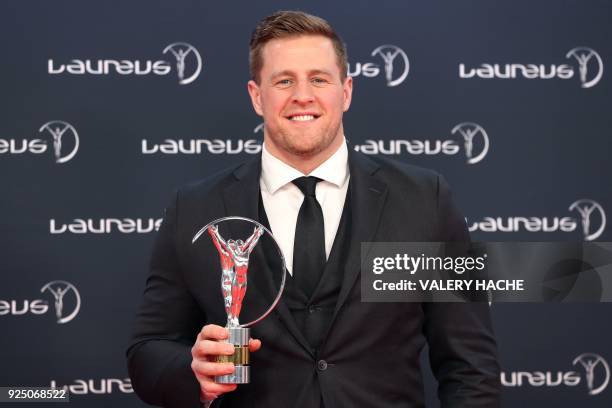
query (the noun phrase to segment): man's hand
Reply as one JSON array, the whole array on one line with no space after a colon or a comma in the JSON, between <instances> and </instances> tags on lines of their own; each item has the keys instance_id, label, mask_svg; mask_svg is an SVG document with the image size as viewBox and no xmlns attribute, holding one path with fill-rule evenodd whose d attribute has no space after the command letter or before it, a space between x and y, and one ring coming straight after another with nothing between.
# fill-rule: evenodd
<instances>
[{"instance_id":1,"label":"man's hand","mask_svg":"<svg viewBox=\"0 0 612 408\"><path fill-rule=\"evenodd\" d=\"M214 361L217 355L232 355L234 352L234 346L230 344L219 341L227 339L228 335L228 331L224 328L213 324L204 326L197 338L192 350L192 362L191 367L200 385L200 396L202 401L210 401L225 393L235 390L237 386L236 384L218 384L214 382L214 376L219 376L233 373L234 367L233 363L218 363ZM249 352L256 352L261 346L261 340L250 339L249 344Z\"/></svg>"}]
</instances>

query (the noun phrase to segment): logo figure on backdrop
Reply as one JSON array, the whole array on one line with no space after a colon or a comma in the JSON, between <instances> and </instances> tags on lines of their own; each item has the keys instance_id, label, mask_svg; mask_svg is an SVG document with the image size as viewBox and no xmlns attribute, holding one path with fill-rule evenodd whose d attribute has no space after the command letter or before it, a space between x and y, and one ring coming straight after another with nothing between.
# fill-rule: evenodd
<instances>
[{"instance_id":1,"label":"logo figure on backdrop","mask_svg":"<svg viewBox=\"0 0 612 408\"><path fill-rule=\"evenodd\" d=\"M79 138L76 129L70 124L64 121L54 120L55 121L50 121L41 126L39 132L46 130L50 133L53 140L53 150L56 163L65 163L74 157L78 150L79 144ZM62 137L69 130L74 140L74 146L68 154L62 156Z\"/></svg>"},{"instance_id":2,"label":"logo figure on backdrop","mask_svg":"<svg viewBox=\"0 0 612 408\"><path fill-rule=\"evenodd\" d=\"M584 235L586 240L593 240L599 237L605 229L606 221L606 217L603 209L599 203L589 199L579 199L570 205L569 209L570 211L575 210L581 215L581 223ZM601 225L595 232L591 233L591 215L596 208L601 216Z\"/></svg>"},{"instance_id":3,"label":"logo figure on backdrop","mask_svg":"<svg viewBox=\"0 0 612 408\"><path fill-rule=\"evenodd\" d=\"M387 86L392 87L399 85L405 80L409 72L409 59L403 50L396 46L392 45L381 45L374 50L371 54L371 56L380 55L384 62L385 78L386 78ZM404 64L404 69L401 75L394 79L393 80L394 72L394 61L397 56L401 56Z\"/></svg>"},{"instance_id":4,"label":"logo figure on backdrop","mask_svg":"<svg viewBox=\"0 0 612 408\"><path fill-rule=\"evenodd\" d=\"M596 51L587 47L575 47L566 54L566 58L572 57L576 59L579 65L579 76L582 88L590 88L597 84L600 80L603 74L603 61ZM588 80L588 63L594 56L597 63L597 74L592 79Z\"/></svg>"},{"instance_id":5,"label":"logo figure on backdrop","mask_svg":"<svg viewBox=\"0 0 612 408\"><path fill-rule=\"evenodd\" d=\"M575 216L571 214L564 216L508 216L504 217L498 216L486 216L474 222L468 223L468 228L470 232L478 231L489 232L562 232L566 233L578 231L582 232L585 241L591 241L599 238L604 231L606 226L606 215L602 206L594 200L588 199L580 199L575 201L569 206L568 211L572 211L576 210L580 217ZM597 229L594 225L598 225Z\"/></svg>"},{"instance_id":6,"label":"logo figure on backdrop","mask_svg":"<svg viewBox=\"0 0 612 408\"><path fill-rule=\"evenodd\" d=\"M589 395L596 395L602 392L608 385L610 378L610 368L607 362L599 355L591 353L583 353L574 359L572 364L575 365L579 362L585 370L586 374L587 386L589 390ZM603 369L605 374L604 380L596 388L595 383L595 370L600 364Z\"/></svg>"},{"instance_id":7,"label":"logo figure on backdrop","mask_svg":"<svg viewBox=\"0 0 612 408\"><path fill-rule=\"evenodd\" d=\"M575 47L565 54L566 59L576 59L577 67L569 63L482 63L471 67L464 63L459 63L459 77L465 79L475 78L488 79L510 79L543 80L555 79L568 80L575 77L579 79L582 88L589 88L595 86L602 78L604 69L602 57L590 47Z\"/></svg>"},{"instance_id":8,"label":"logo figure on backdrop","mask_svg":"<svg viewBox=\"0 0 612 408\"><path fill-rule=\"evenodd\" d=\"M208 232L212 239L214 244L218 251L221 259L222 273L222 290L224 298L226 312L228 317L227 327L238 327L240 324L238 319L241 310L242 302L246 293L248 264L250 254L265 230L261 227L256 227L253 233L246 241L238 240L230 240L226 242L221 236L218 231L218 226L214 225L208 228Z\"/></svg>"},{"instance_id":9,"label":"logo figure on backdrop","mask_svg":"<svg viewBox=\"0 0 612 408\"><path fill-rule=\"evenodd\" d=\"M489 139L487 134L483 127L475 123L469 122L464 122L455 126L451 131L453 135L459 132L463 138L465 151L468 164L474 164L480 162L486 155L489 149ZM474 137L479 134L481 135L483 142L483 146L482 151L478 154L474 156Z\"/></svg>"},{"instance_id":10,"label":"logo figure on backdrop","mask_svg":"<svg viewBox=\"0 0 612 408\"><path fill-rule=\"evenodd\" d=\"M576 371L545 371L541 370L535 371L513 371L501 373L501 382L504 387L523 387L527 386L538 387L552 387L556 388L560 386L573 387L585 382L589 395L593 396L601 393L608 387L610 380L610 367L604 358L598 354L590 353L584 353L579 355L572 361L572 365L576 366L579 362L586 373L583 375Z\"/></svg>"},{"instance_id":11,"label":"logo figure on backdrop","mask_svg":"<svg viewBox=\"0 0 612 408\"><path fill-rule=\"evenodd\" d=\"M42 293L49 291L53 295L57 321L60 324L66 323L72 320L78 313L80 309L81 301L80 294L74 285L66 281L56 280L58 281L51 281L43 286L40 291ZM75 299L75 305L74 310L70 313L65 313L64 308L64 296L71 291L74 293Z\"/></svg>"},{"instance_id":12,"label":"logo figure on backdrop","mask_svg":"<svg viewBox=\"0 0 612 408\"><path fill-rule=\"evenodd\" d=\"M199 76L202 68L202 60L200 55L196 48L187 43L181 42L177 42L169 45L163 50L163 54L165 54L169 51L173 54L176 59L177 72L179 80L179 84L184 85L191 83ZM186 58L191 52L196 60L196 68L190 76L186 77Z\"/></svg>"}]
</instances>

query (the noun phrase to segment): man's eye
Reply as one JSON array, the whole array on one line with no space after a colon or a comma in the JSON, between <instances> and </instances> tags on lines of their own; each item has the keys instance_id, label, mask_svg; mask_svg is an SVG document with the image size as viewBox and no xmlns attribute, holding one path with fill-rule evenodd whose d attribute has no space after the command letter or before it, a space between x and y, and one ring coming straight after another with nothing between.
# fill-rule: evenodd
<instances>
[{"instance_id":1,"label":"man's eye","mask_svg":"<svg viewBox=\"0 0 612 408\"><path fill-rule=\"evenodd\" d=\"M276 82L276 85L281 86L287 86L291 85L292 81L289 79L283 79Z\"/></svg>"},{"instance_id":2,"label":"man's eye","mask_svg":"<svg viewBox=\"0 0 612 408\"><path fill-rule=\"evenodd\" d=\"M312 79L312 82L316 84L324 84L328 82L328 81L323 78L316 77Z\"/></svg>"}]
</instances>

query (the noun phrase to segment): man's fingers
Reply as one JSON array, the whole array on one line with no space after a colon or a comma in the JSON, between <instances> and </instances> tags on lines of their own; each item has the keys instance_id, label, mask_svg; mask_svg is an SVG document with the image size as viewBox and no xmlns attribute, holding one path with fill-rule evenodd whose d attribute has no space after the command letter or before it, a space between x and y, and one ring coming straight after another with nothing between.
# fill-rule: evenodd
<instances>
[{"instance_id":1,"label":"man's fingers","mask_svg":"<svg viewBox=\"0 0 612 408\"><path fill-rule=\"evenodd\" d=\"M234 372L234 365L230 363L216 363L198 360L193 360L191 366L196 378L200 384L201 395L204 397L204 400L211 400L225 393L233 391L236 389L236 384L218 384L214 382L214 376L230 374Z\"/></svg>"},{"instance_id":2,"label":"man's fingers","mask_svg":"<svg viewBox=\"0 0 612 408\"><path fill-rule=\"evenodd\" d=\"M233 391L237 388L237 384L218 384L213 381L209 379L205 381L200 382L201 386L201 389L204 394L212 394L216 396L229 392Z\"/></svg>"},{"instance_id":3,"label":"man's fingers","mask_svg":"<svg viewBox=\"0 0 612 408\"><path fill-rule=\"evenodd\" d=\"M228 343L209 340L198 340L192 348L192 356L196 358L205 359L211 359L218 355L232 355L234 352L234 346Z\"/></svg>"},{"instance_id":4,"label":"man's fingers","mask_svg":"<svg viewBox=\"0 0 612 408\"><path fill-rule=\"evenodd\" d=\"M249 350L250 352L254 352L260 349L261 347L261 341L257 339L250 339L249 344Z\"/></svg>"},{"instance_id":5,"label":"man's fingers","mask_svg":"<svg viewBox=\"0 0 612 408\"><path fill-rule=\"evenodd\" d=\"M228 343L221 341L227 339L228 335L228 330L220 326L211 324L203 327L191 350L193 357L191 367L200 385L200 392L205 401L209 401L225 393L236 390L236 384L218 384L214 382L214 377L230 374L234 372L234 365L230 363L220 363L214 362L215 357L221 355L232 355L235 350L234 346ZM258 340L249 346L252 351L257 350L261 345Z\"/></svg>"},{"instance_id":6,"label":"man's fingers","mask_svg":"<svg viewBox=\"0 0 612 408\"><path fill-rule=\"evenodd\" d=\"M210 324L205 326L204 326L199 335L200 339L224 340L228 337L228 333L227 329L217 325Z\"/></svg>"},{"instance_id":7,"label":"man's fingers","mask_svg":"<svg viewBox=\"0 0 612 408\"><path fill-rule=\"evenodd\" d=\"M231 363L220 363L198 360L193 360L191 365L192 369L196 375L206 376L208 377L225 375L230 374L234 372L234 365Z\"/></svg>"}]
</instances>

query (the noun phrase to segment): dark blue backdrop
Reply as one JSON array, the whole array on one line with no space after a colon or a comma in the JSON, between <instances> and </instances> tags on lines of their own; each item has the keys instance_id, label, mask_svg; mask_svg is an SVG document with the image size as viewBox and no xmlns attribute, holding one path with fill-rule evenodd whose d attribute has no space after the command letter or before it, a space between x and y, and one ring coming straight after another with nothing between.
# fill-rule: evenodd
<instances>
[{"instance_id":1,"label":"dark blue backdrop","mask_svg":"<svg viewBox=\"0 0 612 408\"><path fill-rule=\"evenodd\" d=\"M3 56L0 72L0 176L2 188L0 232L0 385L69 385L74 407L142 407L131 390L123 357L132 321L144 284L155 225L174 188L250 157L260 149L261 133L246 92L248 40L257 20L281 8L298 8L327 18L346 41L355 82L353 104L344 121L347 138L360 150L434 168L446 176L477 240L612 240L606 217L612 207L610 150L612 132L610 64L612 60L612 5L606 1L436 1L270 2L242 3L177 0L115 2L43 1L5 1L0 4L0 34ZM502 356L505 406L603 407L612 405L612 390L605 385L610 375L612 334L609 304L498 304L491 307ZM576 359L587 352L597 361L589 388L584 367ZM186 51L182 85L174 52ZM579 207L591 210L586 231L581 213L571 206L579 199ZM433 405L435 385L430 377L426 387ZM60 306L52 295L57 288L65 290ZM386 66L382 55L395 56Z\"/></svg>"}]
</instances>

